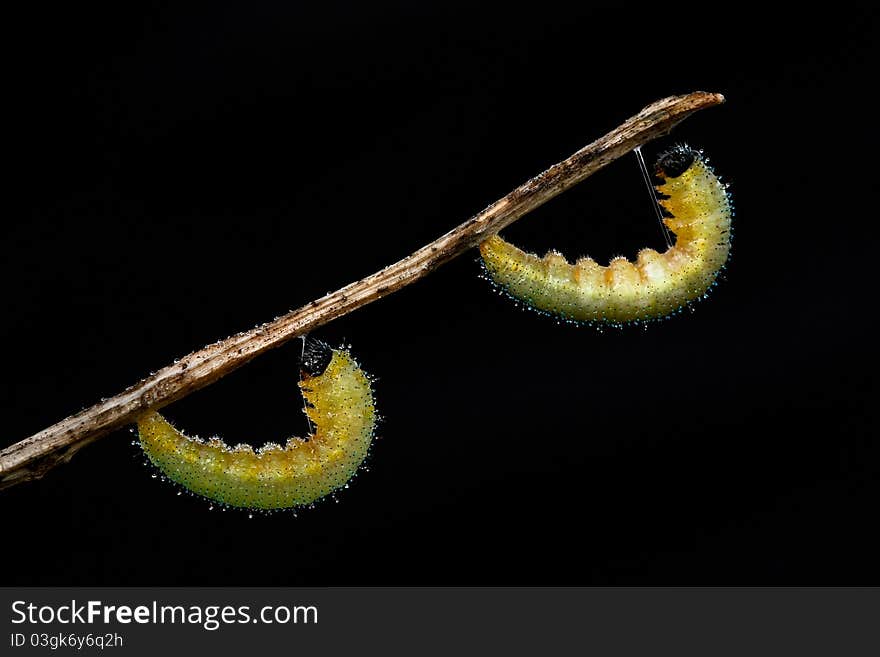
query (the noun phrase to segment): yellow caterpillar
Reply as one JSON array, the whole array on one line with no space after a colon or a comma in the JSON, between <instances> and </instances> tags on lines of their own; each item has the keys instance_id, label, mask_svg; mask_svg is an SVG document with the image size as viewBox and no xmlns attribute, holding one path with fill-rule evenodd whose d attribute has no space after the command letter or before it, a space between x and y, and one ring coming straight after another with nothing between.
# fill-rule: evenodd
<instances>
[{"instance_id":1,"label":"yellow caterpillar","mask_svg":"<svg viewBox=\"0 0 880 657\"><path fill-rule=\"evenodd\" d=\"M304 346L303 375L300 387L307 404L307 415L316 428L307 439L290 438L285 447L270 443L255 452L250 446L241 445L231 448L218 439L203 441L183 435L156 412L148 412L138 420L138 432L141 446L150 461L168 478L194 493L228 506L264 510L276 509L307 505L345 485L356 472L368 453L377 419L370 380L347 351L333 349L318 340L308 340Z\"/></svg>"},{"instance_id":2,"label":"yellow caterpillar","mask_svg":"<svg viewBox=\"0 0 880 657\"><path fill-rule=\"evenodd\" d=\"M684 146L675 146L657 159L655 192L665 215L664 223L678 238L663 254L647 248L640 251L635 264L622 257L613 258L606 267L585 256L572 265L559 252L550 251L542 258L525 252L496 235L480 243L480 250L485 269L491 280L512 297L522 301L533 309L576 322L621 324L658 318L671 313L706 294L726 261L730 250L732 207L728 191L699 152Z\"/></svg>"}]
</instances>

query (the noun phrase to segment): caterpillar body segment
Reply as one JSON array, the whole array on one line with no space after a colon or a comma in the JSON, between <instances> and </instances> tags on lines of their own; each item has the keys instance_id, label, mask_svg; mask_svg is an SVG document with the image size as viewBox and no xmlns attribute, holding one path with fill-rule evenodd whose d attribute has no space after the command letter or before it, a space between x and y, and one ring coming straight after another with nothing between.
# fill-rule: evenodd
<instances>
[{"instance_id":1,"label":"caterpillar body segment","mask_svg":"<svg viewBox=\"0 0 880 657\"><path fill-rule=\"evenodd\" d=\"M284 447L270 443L256 450L247 445L230 447L218 438L204 441L184 435L156 412L148 412L138 420L138 432L141 446L149 460L168 478L194 493L224 505L260 510L270 510L307 505L345 485L356 472L367 455L372 439L377 417L370 380L347 351L334 349L318 341L311 340L306 343L300 387L306 402L306 412L315 431L306 438L290 438Z\"/></svg>"},{"instance_id":2,"label":"caterpillar body segment","mask_svg":"<svg viewBox=\"0 0 880 657\"><path fill-rule=\"evenodd\" d=\"M647 248L640 251L634 263L617 256L605 267L587 256L572 264L558 251L550 251L542 258L524 251L495 235L480 244L482 260L488 277L511 297L520 300L533 309L575 322L620 324L663 317L702 297L714 283L730 252L732 208L727 190L699 152L684 146L677 146L659 157L657 162L655 191L665 216L664 223L676 237L675 244L662 253Z\"/></svg>"}]
</instances>

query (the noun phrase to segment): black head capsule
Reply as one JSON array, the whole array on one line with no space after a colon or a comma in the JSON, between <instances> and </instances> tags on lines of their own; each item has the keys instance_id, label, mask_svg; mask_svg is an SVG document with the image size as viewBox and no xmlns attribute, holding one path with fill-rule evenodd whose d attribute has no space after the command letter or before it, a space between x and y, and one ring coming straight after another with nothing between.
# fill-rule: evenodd
<instances>
[{"instance_id":1,"label":"black head capsule","mask_svg":"<svg viewBox=\"0 0 880 657\"><path fill-rule=\"evenodd\" d=\"M333 349L328 345L322 341L310 338L305 338L301 366L303 373L311 377L318 376L324 373L331 361L333 356Z\"/></svg>"},{"instance_id":2,"label":"black head capsule","mask_svg":"<svg viewBox=\"0 0 880 657\"><path fill-rule=\"evenodd\" d=\"M693 163L699 156L698 152L683 144L675 146L659 155L656 165L658 175L664 178L676 178L682 175Z\"/></svg>"}]
</instances>

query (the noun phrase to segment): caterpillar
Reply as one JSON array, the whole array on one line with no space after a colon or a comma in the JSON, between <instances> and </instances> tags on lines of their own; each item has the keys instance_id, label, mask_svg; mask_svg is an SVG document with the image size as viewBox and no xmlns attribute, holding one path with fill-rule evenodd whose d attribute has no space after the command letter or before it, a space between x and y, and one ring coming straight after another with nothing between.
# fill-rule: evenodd
<instances>
[{"instance_id":1,"label":"caterpillar","mask_svg":"<svg viewBox=\"0 0 880 657\"><path fill-rule=\"evenodd\" d=\"M679 144L661 154L656 161L654 191L662 210L665 225L676 237L675 243L663 253L647 248L640 251L635 264L622 257L614 257L606 267L586 256L571 265L559 251L550 250L543 258L525 252L496 235L484 240L479 246L485 272L493 282L510 296L523 302L532 309L578 323L607 323L618 325L663 317L705 296L728 258L731 238L732 203L727 189L700 152Z\"/></svg>"},{"instance_id":2,"label":"caterpillar","mask_svg":"<svg viewBox=\"0 0 880 657\"><path fill-rule=\"evenodd\" d=\"M148 459L169 479L198 495L226 506L262 510L271 510L308 505L347 484L366 457L371 443L377 418L370 379L347 350L333 349L321 341L307 338L303 348L302 377L299 386L306 402L306 413L315 430L306 438L290 438L284 447L270 442L256 451L248 445L228 446L218 438L204 441L184 435L154 410L146 413L137 420L139 442Z\"/></svg>"}]
</instances>

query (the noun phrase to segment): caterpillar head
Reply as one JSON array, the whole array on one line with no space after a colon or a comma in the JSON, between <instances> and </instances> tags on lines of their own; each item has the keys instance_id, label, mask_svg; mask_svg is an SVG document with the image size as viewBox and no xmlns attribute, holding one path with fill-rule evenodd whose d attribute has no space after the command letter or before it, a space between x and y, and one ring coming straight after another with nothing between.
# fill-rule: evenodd
<instances>
[{"instance_id":1,"label":"caterpillar head","mask_svg":"<svg viewBox=\"0 0 880 657\"><path fill-rule=\"evenodd\" d=\"M663 178L676 178L682 175L700 156L699 152L691 148L685 144L678 144L659 155L656 165L657 175Z\"/></svg>"},{"instance_id":2,"label":"caterpillar head","mask_svg":"<svg viewBox=\"0 0 880 657\"><path fill-rule=\"evenodd\" d=\"M304 374L310 377L318 376L324 373L331 361L333 356L333 349L328 345L322 341L306 337L304 346L301 367Z\"/></svg>"}]
</instances>

